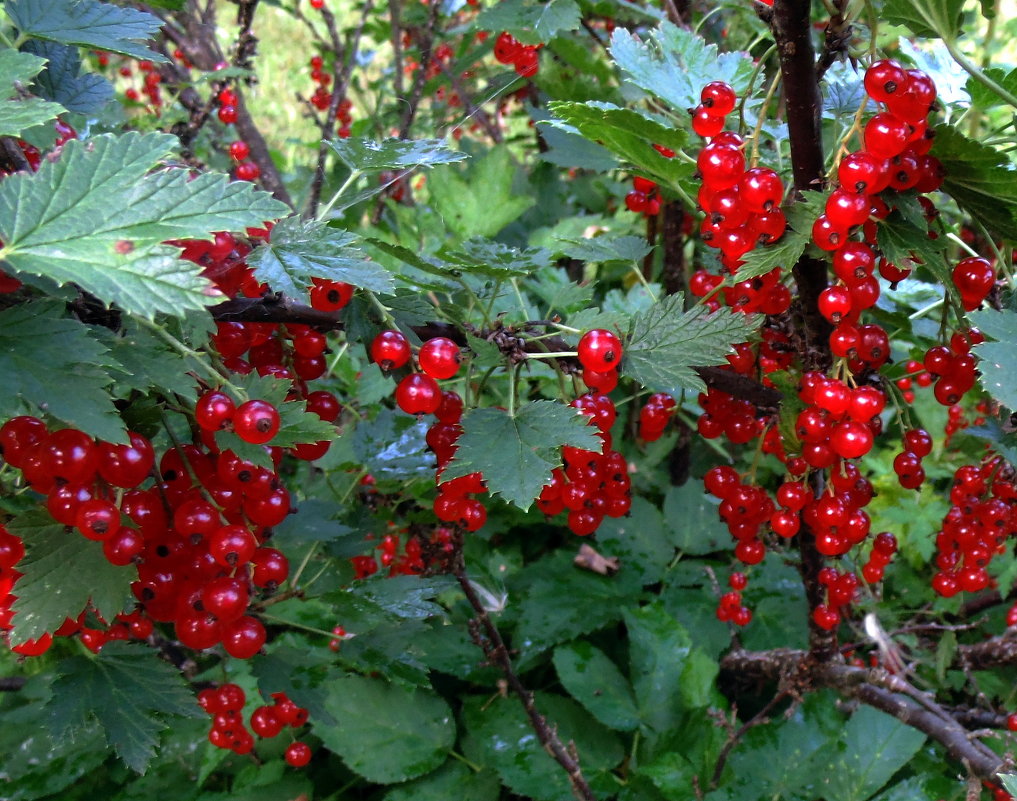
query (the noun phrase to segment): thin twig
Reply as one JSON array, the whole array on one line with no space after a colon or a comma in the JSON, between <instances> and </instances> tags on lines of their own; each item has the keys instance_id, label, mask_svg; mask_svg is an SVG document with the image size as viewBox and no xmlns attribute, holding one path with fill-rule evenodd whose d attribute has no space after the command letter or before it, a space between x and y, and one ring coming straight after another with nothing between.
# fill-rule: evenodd
<instances>
[{"instance_id":1,"label":"thin twig","mask_svg":"<svg viewBox=\"0 0 1017 801\"><path fill-rule=\"evenodd\" d=\"M479 642L488 658L501 669L509 686L519 699L541 744L567 773L574 795L583 801L597 801L582 772L572 743L567 746L563 744L556 731L536 708L533 693L526 689L514 670L509 652L496 625L492 621L466 574L461 551L454 564L454 574L475 613L484 636Z\"/></svg>"},{"instance_id":2,"label":"thin twig","mask_svg":"<svg viewBox=\"0 0 1017 801\"><path fill-rule=\"evenodd\" d=\"M716 789L720 781L728 756L735 746L750 729L758 725L768 722L768 716L778 703L788 697L789 693L785 690L779 692L758 712L735 731L729 734L728 738L722 747L717 759L709 787L711 790Z\"/></svg>"}]
</instances>

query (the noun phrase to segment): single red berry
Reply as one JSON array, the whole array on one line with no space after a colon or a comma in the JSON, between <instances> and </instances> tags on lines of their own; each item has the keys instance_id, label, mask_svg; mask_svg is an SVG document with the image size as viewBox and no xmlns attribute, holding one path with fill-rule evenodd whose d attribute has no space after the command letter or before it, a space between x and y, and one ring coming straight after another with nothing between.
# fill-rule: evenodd
<instances>
[{"instance_id":1,"label":"single red berry","mask_svg":"<svg viewBox=\"0 0 1017 801\"><path fill-rule=\"evenodd\" d=\"M402 333L396 330L385 330L376 335L370 346L370 354L373 361L378 364L380 368L386 372L400 368L408 363L412 352L408 341Z\"/></svg>"},{"instance_id":2,"label":"single red berry","mask_svg":"<svg viewBox=\"0 0 1017 801\"><path fill-rule=\"evenodd\" d=\"M288 746L285 752L285 761L290 765L297 768L306 766L311 759L312 753L311 748L305 743L297 741Z\"/></svg>"},{"instance_id":3,"label":"single red berry","mask_svg":"<svg viewBox=\"0 0 1017 801\"><path fill-rule=\"evenodd\" d=\"M450 339L443 337L435 337L423 343L418 354L418 360L420 367L426 374L435 379L447 379L453 377L458 371L460 364L460 348Z\"/></svg>"},{"instance_id":4,"label":"single red berry","mask_svg":"<svg viewBox=\"0 0 1017 801\"><path fill-rule=\"evenodd\" d=\"M229 153L232 159L238 162L244 161L249 155L250 149L247 143L242 140L236 140L229 145Z\"/></svg>"},{"instance_id":5,"label":"single red berry","mask_svg":"<svg viewBox=\"0 0 1017 801\"><path fill-rule=\"evenodd\" d=\"M217 390L213 390L204 393L198 400L195 406L195 420L200 428L207 431L217 431L224 428L226 424L232 420L236 407L232 398L224 392Z\"/></svg>"},{"instance_id":6,"label":"single red berry","mask_svg":"<svg viewBox=\"0 0 1017 801\"><path fill-rule=\"evenodd\" d=\"M279 430L281 422L278 410L270 403L262 400L250 400L237 407L233 420L234 431L244 441L254 444L264 444L271 440Z\"/></svg>"},{"instance_id":7,"label":"single red berry","mask_svg":"<svg viewBox=\"0 0 1017 801\"><path fill-rule=\"evenodd\" d=\"M581 338L578 347L578 358L584 368L598 372L606 372L616 368L621 359L623 350L621 340L613 332L603 329L594 329L586 332Z\"/></svg>"},{"instance_id":8,"label":"single red berry","mask_svg":"<svg viewBox=\"0 0 1017 801\"><path fill-rule=\"evenodd\" d=\"M422 373L411 373L403 378L397 386L395 392L395 400L400 409L409 414L417 415L433 413L438 409L441 403L441 390L435 379Z\"/></svg>"},{"instance_id":9,"label":"single red berry","mask_svg":"<svg viewBox=\"0 0 1017 801\"><path fill-rule=\"evenodd\" d=\"M237 111L234 105L222 105L218 110L218 117L222 123L229 125L234 124L237 120Z\"/></svg>"},{"instance_id":10,"label":"single red berry","mask_svg":"<svg viewBox=\"0 0 1017 801\"><path fill-rule=\"evenodd\" d=\"M701 92L701 103L708 113L717 117L724 117L733 110L737 101L737 96L733 88L727 83L720 81L714 81L706 85Z\"/></svg>"}]
</instances>

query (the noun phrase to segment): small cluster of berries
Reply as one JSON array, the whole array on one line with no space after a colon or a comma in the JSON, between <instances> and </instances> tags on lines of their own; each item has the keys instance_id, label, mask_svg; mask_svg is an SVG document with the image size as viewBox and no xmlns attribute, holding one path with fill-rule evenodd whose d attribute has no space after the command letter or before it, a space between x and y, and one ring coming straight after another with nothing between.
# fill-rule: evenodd
<instances>
[{"instance_id":1,"label":"small cluster of berries","mask_svg":"<svg viewBox=\"0 0 1017 801\"><path fill-rule=\"evenodd\" d=\"M553 470L551 483L543 487L537 499L537 507L550 517L566 511L568 528L577 536L586 536L596 532L605 517L617 518L627 515L631 507L631 482L626 461L623 455L613 449L610 431L616 419L615 405L609 396L592 391L572 401L571 405L589 417L589 425L594 426L603 445L600 453L567 446L562 449L564 467Z\"/></svg>"},{"instance_id":2,"label":"small cluster of berries","mask_svg":"<svg viewBox=\"0 0 1017 801\"><path fill-rule=\"evenodd\" d=\"M717 619L723 622L731 622L738 626L747 626L752 620L752 610L744 604L742 594L748 583L748 578L745 573L736 571L729 576L728 582L731 589L722 595L718 603L716 614Z\"/></svg>"},{"instance_id":3,"label":"small cluster of berries","mask_svg":"<svg viewBox=\"0 0 1017 801\"><path fill-rule=\"evenodd\" d=\"M820 584L826 588L827 602L816 606L812 613L812 619L817 626L827 631L832 630L838 626L841 620L841 609L853 602L858 586L858 580L853 572L841 572L832 567L825 567L820 572L818 577Z\"/></svg>"},{"instance_id":4,"label":"small cluster of berries","mask_svg":"<svg viewBox=\"0 0 1017 801\"><path fill-rule=\"evenodd\" d=\"M125 99L134 103L142 103L142 95L147 98L147 102L153 112L157 112L163 105L160 88L162 77L152 61L147 60L139 60L136 65L138 72L143 75L140 91L135 85L128 85L124 90ZM119 65L116 69L116 74L129 83L134 74L130 59L124 57L119 59ZM110 65L110 54L103 52L96 54L97 65L103 70ZM182 51L178 50L174 54L175 58L183 64L189 67Z\"/></svg>"},{"instance_id":5,"label":"small cluster of berries","mask_svg":"<svg viewBox=\"0 0 1017 801\"><path fill-rule=\"evenodd\" d=\"M998 456L991 455L980 464L963 465L955 471L953 486L950 493L951 508L945 515L935 541L937 552L935 563L939 570L931 582L935 591L946 598L961 592L978 592L994 584L986 569L995 556L1006 552L1006 541L1017 532L1017 490L1012 469Z\"/></svg>"},{"instance_id":6,"label":"small cluster of berries","mask_svg":"<svg viewBox=\"0 0 1017 801\"><path fill-rule=\"evenodd\" d=\"M633 179L633 189L625 197L625 204L629 211L643 214L646 218L655 216L660 212L661 202L657 184L652 180L636 175Z\"/></svg>"},{"instance_id":7,"label":"small cluster of berries","mask_svg":"<svg viewBox=\"0 0 1017 801\"><path fill-rule=\"evenodd\" d=\"M203 710L212 717L212 725L208 735L209 742L216 747L230 750L240 755L252 752L255 744L255 736L268 739L278 736L286 726L297 730L307 724L309 716L308 710L297 705L283 693L272 693L273 704L256 706L249 718L250 730L244 725L243 712L247 699L244 691L238 684L224 683L218 687L204 689L198 693L198 701ZM286 762L293 767L303 767L310 761L312 754L310 746L300 741L294 741L287 747L284 757Z\"/></svg>"},{"instance_id":8,"label":"small cluster of berries","mask_svg":"<svg viewBox=\"0 0 1017 801\"><path fill-rule=\"evenodd\" d=\"M536 75L539 69L539 53L540 45L526 45L519 42L508 32L503 31L496 39L494 47L495 59L502 64L514 66L515 70L520 76L528 78Z\"/></svg>"},{"instance_id":9,"label":"small cluster of berries","mask_svg":"<svg viewBox=\"0 0 1017 801\"><path fill-rule=\"evenodd\" d=\"M229 147L229 153L232 159L237 162L234 172L235 177L240 180L255 182L260 177L261 171L257 164L252 161L247 160L250 153L249 145L241 139L232 142ZM226 86L219 90L216 98L218 105L217 116L220 122L227 126L231 126L235 124L238 118L239 97L232 88Z\"/></svg>"},{"instance_id":10,"label":"small cluster of berries","mask_svg":"<svg viewBox=\"0 0 1017 801\"><path fill-rule=\"evenodd\" d=\"M324 70L324 58L317 54L310 58L309 65L311 69L310 76L316 87L310 99L310 103L319 111L326 111L330 106L333 100L333 94L329 89L333 75ZM348 138L351 132L352 116L352 101L346 97L342 97L339 101L336 111L336 135L340 138Z\"/></svg>"},{"instance_id":11,"label":"small cluster of berries","mask_svg":"<svg viewBox=\"0 0 1017 801\"><path fill-rule=\"evenodd\" d=\"M934 395L937 401L944 406L955 406L969 390L973 388L977 378L977 359L971 351L972 347L985 341L984 335L977 329L972 328L965 332L955 332L951 337L948 345L934 346L927 351L924 358L923 365L935 382Z\"/></svg>"}]
</instances>

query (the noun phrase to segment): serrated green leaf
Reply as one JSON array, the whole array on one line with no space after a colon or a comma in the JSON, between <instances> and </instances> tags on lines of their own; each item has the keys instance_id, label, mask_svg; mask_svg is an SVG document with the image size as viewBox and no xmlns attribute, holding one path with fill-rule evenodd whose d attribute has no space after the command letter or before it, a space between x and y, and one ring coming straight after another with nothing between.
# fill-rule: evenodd
<instances>
[{"instance_id":1,"label":"serrated green leaf","mask_svg":"<svg viewBox=\"0 0 1017 801\"><path fill-rule=\"evenodd\" d=\"M94 659L78 656L62 660L57 667L58 675L52 686L53 694L46 706L50 727L56 737L69 736L97 721L104 731L107 742L131 769L143 774L158 745L158 734L170 724L164 716L198 716L201 710L178 671L153 650L142 645L110 641Z\"/></svg>"},{"instance_id":2,"label":"serrated green leaf","mask_svg":"<svg viewBox=\"0 0 1017 801\"><path fill-rule=\"evenodd\" d=\"M536 270L549 265L550 253L540 248L532 248L520 249L484 238L474 237L461 244L459 249L443 249L438 253L452 265L449 269L501 279L527 276Z\"/></svg>"},{"instance_id":3,"label":"serrated green leaf","mask_svg":"<svg viewBox=\"0 0 1017 801\"><path fill-rule=\"evenodd\" d=\"M939 681L945 681L947 671L953 663L957 650L957 639L956 634L952 631L947 631L940 637L936 647L935 660L935 667L936 675Z\"/></svg>"},{"instance_id":4,"label":"serrated green leaf","mask_svg":"<svg viewBox=\"0 0 1017 801\"><path fill-rule=\"evenodd\" d=\"M588 238L558 239L555 243L556 250L571 258L591 262L628 261L641 261L652 249L644 237L603 235Z\"/></svg>"},{"instance_id":5,"label":"serrated green leaf","mask_svg":"<svg viewBox=\"0 0 1017 801\"><path fill-rule=\"evenodd\" d=\"M437 695L417 689L406 689L379 679L347 675L331 684L324 706L340 722L334 726L315 725L314 730L326 746L341 757L349 768L373 782L388 783L404 781L427 773L443 763L455 740L456 729L449 706Z\"/></svg>"},{"instance_id":6,"label":"serrated green leaf","mask_svg":"<svg viewBox=\"0 0 1017 801\"><path fill-rule=\"evenodd\" d=\"M131 312L150 318L159 312L176 315L214 303L217 295L208 280L200 276L200 266L174 258L175 250L158 244L173 237L208 237L212 230L238 230L282 215L287 207L245 182L229 182L224 175L202 174L196 177L182 169L150 170L173 150L176 137L155 133L143 135L131 132L122 136L100 135L85 143L75 139L65 144L60 160L44 163L36 174L14 174L0 186L0 257L12 270L50 278L60 283L73 282L107 302L114 303Z\"/></svg>"},{"instance_id":7,"label":"serrated green leaf","mask_svg":"<svg viewBox=\"0 0 1017 801\"><path fill-rule=\"evenodd\" d=\"M684 627L658 602L649 606L622 610L629 643L630 674L641 721L656 732L664 732L674 724L680 712L681 684L680 679L692 645L691 639Z\"/></svg>"},{"instance_id":8,"label":"serrated green leaf","mask_svg":"<svg viewBox=\"0 0 1017 801\"><path fill-rule=\"evenodd\" d=\"M621 371L653 391L679 395L682 390L705 391L705 385L692 367L722 364L734 343L746 341L751 337L756 324L754 315L745 315L723 309L711 314L706 307L698 306L683 312L684 298L682 292L663 298L646 311L634 315L630 337L625 349Z\"/></svg>"},{"instance_id":9,"label":"serrated green leaf","mask_svg":"<svg viewBox=\"0 0 1017 801\"><path fill-rule=\"evenodd\" d=\"M747 53L733 52L721 53L716 44L708 44L704 38L688 29L680 28L669 22L664 22L647 36L641 32L637 35L621 27L615 29L611 40L610 53L627 79L664 102L677 114L699 105L701 88L711 81L726 81L741 95L746 90L754 68L752 59Z\"/></svg>"},{"instance_id":10,"label":"serrated green leaf","mask_svg":"<svg viewBox=\"0 0 1017 801\"><path fill-rule=\"evenodd\" d=\"M457 801L489 801L498 797L500 790L500 783L496 775L490 771L474 772L460 762L449 759L436 771L406 784L394 787L385 794L384 801L448 801L453 798Z\"/></svg>"},{"instance_id":11,"label":"serrated green leaf","mask_svg":"<svg viewBox=\"0 0 1017 801\"><path fill-rule=\"evenodd\" d=\"M694 482L690 481L679 487L670 487L665 496L663 510L664 518L671 534L673 544L688 555L699 556L721 550L729 544L728 532L718 515L716 503Z\"/></svg>"},{"instance_id":12,"label":"serrated green leaf","mask_svg":"<svg viewBox=\"0 0 1017 801\"><path fill-rule=\"evenodd\" d=\"M894 25L903 25L919 38L943 38L953 40L961 33L962 24L964 0L885 0L881 12L881 18Z\"/></svg>"},{"instance_id":13,"label":"serrated green leaf","mask_svg":"<svg viewBox=\"0 0 1017 801\"><path fill-rule=\"evenodd\" d=\"M75 320L63 317L62 303L40 301L15 306L0 312L0 370L5 377L0 384L0 414L5 418L29 411L36 414L43 413L99 438L117 442L126 442L125 428L116 411L109 389L114 381L105 368L117 365L107 349L91 335L88 328ZM68 393L69 381L75 389Z\"/></svg>"},{"instance_id":14,"label":"serrated green leaf","mask_svg":"<svg viewBox=\"0 0 1017 801\"><path fill-rule=\"evenodd\" d=\"M137 577L137 571L131 568L112 565L104 556L101 543L89 540L53 520L46 511L39 509L19 515L6 524L8 530L25 540L26 554L17 569L24 574L17 582L11 642L18 643L55 631L67 618L76 618L90 603L104 619L111 621L122 610L131 596L130 585ZM87 582L77 579L87 575Z\"/></svg>"},{"instance_id":15,"label":"serrated green leaf","mask_svg":"<svg viewBox=\"0 0 1017 801\"><path fill-rule=\"evenodd\" d=\"M469 699L464 709L464 721L469 735L467 757L496 770L506 786L519 796L536 801L570 801L574 798L567 775L540 744L522 707L515 698L498 697L491 701L487 698ZM536 693L535 705L564 743L573 742L585 777L590 781L616 767L625 754L615 734L602 726L571 699L545 693Z\"/></svg>"},{"instance_id":16,"label":"serrated green leaf","mask_svg":"<svg viewBox=\"0 0 1017 801\"><path fill-rule=\"evenodd\" d=\"M200 373L212 366L206 357L200 365L195 357L182 355L144 326L134 325L132 320L125 320L117 333L104 329L94 328L92 334L109 348L113 358L120 369L115 376L118 397L125 397L133 390L148 394L153 388L163 393L176 393L185 397L193 395L196 383L190 372Z\"/></svg>"},{"instance_id":17,"label":"serrated green leaf","mask_svg":"<svg viewBox=\"0 0 1017 801\"><path fill-rule=\"evenodd\" d=\"M21 100L0 100L0 136L18 137L24 131L34 126L43 124L57 117L64 110L60 105L36 98L29 98Z\"/></svg>"},{"instance_id":18,"label":"serrated green leaf","mask_svg":"<svg viewBox=\"0 0 1017 801\"><path fill-rule=\"evenodd\" d=\"M461 422L463 433L458 441L455 455L442 473L442 482L478 471L483 473L489 492L502 495L505 500L525 510L529 508L539 493L542 486L550 481L552 470L561 464L560 447L566 445L599 452L602 444L588 424L588 418L573 408L553 401L535 401L518 408L514 416L495 408L473 409L464 415Z\"/></svg>"},{"instance_id":19,"label":"serrated green leaf","mask_svg":"<svg viewBox=\"0 0 1017 801\"><path fill-rule=\"evenodd\" d=\"M916 729L870 706L859 706L845 727L842 734L843 752L834 757L825 774L829 779L824 788L824 796L832 801L866 801L915 755L925 742L926 736Z\"/></svg>"},{"instance_id":20,"label":"serrated green leaf","mask_svg":"<svg viewBox=\"0 0 1017 801\"><path fill-rule=\"evenodd\" d=\"M427 449L425 440L427 424L407 415L397 415L389 409L382 409L373 421L365 421L358 423L352 434L352 444L354 455L360 464L378 478L409 479L433 472L433 456Z\"/></svg>"},{"instance_id":21,"label":"serrated green leaf","mask_svg":"<svg viewBox=\"0 0 1017 801\"><path fill-rule=\"evenodd\" d=\"M932 154L942 162L945 174L942 190L954 198L960 207L991 230L1011 240L1017 240L1017 171L1005 155L986 145L964 136L954 126L940 125L935 130L936 134Z\"/></svg>"},{"instance_id":22,"label":"serrated green leaf","mask_svg":"<svg viewBox=\"0 0 1017 801\"><path fill-rule=\"evenodd\" d=\"M550 2L532 2L532 0L502 0L486 8L477 16L475 23L479 30L506 30L512 33L521 41L528 44L534 44L547 42L560 32L579 29L581 22L581 11L575 0L550 0Z\"/></svg>"},{"instance_id":23,"label":"serrated green leaf","mask_svg":"<svg viewBox=\"0 0 1017 801\"><path fill-rule=\"evenodd\" d=\"M809 237L796 231L788 229L776 243L758 246L741 257L741 263L731 280L739 282L767 274L775 268L791 269L801 257L810 241Z\"/></svg>"},{"instance_id":24,"label":"serrated green leaf","mask_svg":"<svg viewBox=\"0 0 1017 801\"><path fill-rule=\"evenodd\" d=\"M618 667L599 649L584 640L559 647L554 653L553 662L560 680L566 690L602 723L614 729L626 731L636 728L639 723L639 715L632 689Z\"/></svg>"},{"instance_id":25,"label":"serrated green leaf","mask_svg":"<svg viewBox=\"0 0 1017 801\"><path fill-rule=\"evenodd\" d=\"M918 265L924 265L944 286L956 304L960 305L960 298L943 254L946 247L945 237L930 238L926 228L916 226L905 220L900 212L896 211L879 222L877 232L877 245L886 260L902 268L912 268Z\"/></svg>"},{"instance_id":26,"label":"serrated green leaf","mask_svg":"<svg viewBox=\"0 0 1017 801\"><path fill-rule=\"evenodd\" d=\"M472 163L466 176L448 166L428 183L433 204L449 228L463 238L474 236L492 237L534 205L536 199L527 194L513 193L513 182L516 171L507 148L497 148Z\"/></svg>"},{"instance_id":27,"label":"serrated green leaf","mask_svg":"<svg viewBox=\"0 0 1017 801\"><path fill-rule=\"evenodd\" d=\"M5 0L5 10L20 33L25 36L65 44L118 53L140 59L163 62L168 60L165 56L148 48L141 43L154 37L163 23L152 14L95 0Z\"/></svg>"},{"instance_id":28,"label":"serrated green leaf","mask_svg":"<svg viewBox=\"0 0 1017 801\"><path fill-rule=\"evenodd\" d=\"M459 162L468 158L466 153L451 150L443 140L433 139L406 140L392 139L377 141L367 139L348 138L328 141L329 146L349 169L366 175L391 170L403 170Z\"/></svg>"},{"instance_id":29,"label":"serrated green leaf","mask_svg":"<svg viewBox=\"0 0 1017 801\"><path fill-rule=\"evenodd\" d=\"M317 277L346 283L381 293L391 293L394 287L392 278L386 269L376 262L368 260L357 244L359 240L354 234L329 227L321 221L307 220L292 216L278 222L272 229L270 241L259 247L248 257L248 263L254 268L256 279L267 283L272 289L308 303L311 278Z\"/></svg>"},{"instance_id":30,"label":"serrated green leaf","mask_svg":"<svg viewBox=\"0 0 1017 801\"><path fill-rule=\"evenodd\" d=\"M972 105L982 109L994 108L1008 103L997 92L969 76L965 85L965 89L971 98ZM1017 93L1017 67L1009 70L1001 67L989 67L983 70L984 74L999 86L1012 95Z\"/></svg>"},{"instance_id":31,"label":"serrated green leaf","mask_svg":"<svg viewBox=\"0 0 1017 801\"><path fill-rule=\"evenodd\" d=\"M6 95L14 94L15 84L20 84L27 87L33 78L44 69L46 63L44 58L25 52L21 52L11 49L0 50L0 85Z\"/></svg>"},{"instance_id":32,"label":"serrated green leaf","mask_svg":"<svg viewBox=\"0 0 1017 801\"><path fill-rule=\"evenodd\" d=\"M1003 786L1009 793L1013 794L1017 793L1017 774L1004 774L997 774Z\"/></svg>"},{"instance_id":33,"label":"serrated green leaf","mask_svg":"<svg viewBox=\"0 0 1017 801\"><path fill-rule=\"evenodd\" d=\"M277 406L280 416L280 428L269 444L273 446L287 448L302 444L306 444L335 439L337 432L333 424L323 420L313 413L306 411L306 402L293 400L282 403Z\"/></svg>"},{"instance_id":34,"label":"serrated green leaf","mask_svg":"<svg viewBox=\"0 0 1017 801\"><path fill-rule=\"evenodd\" d=\"M972 324L978 327L989 339L973 349L979 360L980 382L987 392L995 399L1011 410L1017 410L1017 359L1013 344L1017 339L1017 313L1008 310L1000 311L987 311L969 313Z\"/></svg>"},{"instance_id":35,"label":"serrated green leaf","mask_svg":"<svg viewBox=\"0 0 1017 801\"><path fill-rule=\"evenodd\" d=\"M559 120L550 120L547 124L568 132L577 131L585 137L602 145L640 171L667 185L674 186L695 173L695 165L679 158L666 158L652 147L655 143L677 151L684 149L688 139L686 132L668 121L637 109L623 108L607 102L592 101L584 103L553 101L547 105Z\"/></svg>"},{"instance_id":36,"label":"serrated green leaf","mask_svg":"<svg viewBox=\"0 0 1017 801\"><path fill-rule=\"evenodd\" d=\"M222 452L229 451L239 458L264 469L273 470L274 464L271 455L263 446L250 443L242 439L232 431L227 430L215 431L215 439L217 448Z\"/></svg>"}]
</instances>

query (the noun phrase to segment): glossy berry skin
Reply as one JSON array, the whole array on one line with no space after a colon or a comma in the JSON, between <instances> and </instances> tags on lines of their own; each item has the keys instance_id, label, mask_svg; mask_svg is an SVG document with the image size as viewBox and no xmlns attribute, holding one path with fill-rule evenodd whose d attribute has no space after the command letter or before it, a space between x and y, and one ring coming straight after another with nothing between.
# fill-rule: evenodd
<instances>
[{"instance_id":1,"label":"glossy berry skin","mask_svg":"<svg viewBox=\"0 0 1017 801\"><path fill-rule=\"evenodd\" d=\"M148 439L135 432L129 432L130 445L121 445L102 442L98 445L99 456L98 461L98 472L101 478L114 486L122 488L130 488L138 486L149 476L154 465L155 454L152 446Z\"/></svg>"},{"instance_id":2,"label":"glossy berry skin","mask_svg":"<svg viewBox=\"0 0 1017 801\"><path fill-rule=\"evenodd\" d=\"M407 364L411 356L411 349L408 341L402 333L396 330L385 330L376 335L370 346L370 354L373 361L378 364L380 368L386 372L400 368Z\"/></svg>"},{"instance_id":3,"label":"glossy berry skin","mask_svg":"<svg viewBox=\"0 0 1017 801\"><path fill-rule=\"evenodd\" d=\"M308 764L311 758L312 754L311 748L305 743L301 742L295 742L288 746L285 752L285 760L290 766L300 768Z\"/></svg>"},{"instance_id":4,"label":"glossy berry skin","mask_svg":"<svg viewBox=\"0 0 1017 801\"><path fill-rule=\"evenodd\" d=\"M910 130L906 122L888 112L881 112L872 117L866 125L864 131L865 149L878 158L891 158L901 153L907 145Z\"/></svg>"},{"instance_id":5,"label":"glossy berry skin","mask_svg":"<svg viewBox=\"0 0 1017 801\"><path fill-rule=\"evenodd\" d=\"M418 354L418 361L422 370L429 376L438 380L451 378L457 373L460 365L460 348L451 340L444 337L435 337L423 343Z\"/></svg>"},{"instance_id":6,"label":"glossy berry skin","mask_svg":"<svg viewBox=\"0 0 1017 801\"><path fill-rule=\"evenodd\" d=\"M250 149L246 142L242 140L236 140L230 144L229 153L232 159L238 162L244 161L248 156L250 152Z\"/></svg>"},{"instance_id":7,"label":"glossy berry skin","mask_svg":"<svg viewBox=\"0 0 1017 801\"><path fill-rule=\"evenodd\" d=\"M218 115L219 120L224 124L234 124L237 120L237 111L235 107L231 105L224 105L219 108Z\"/></svg>"},{"instance_id":8,"label":"glossy berry skin","mask_svg":"<svg viewBox=\"0 0 1017 801\"><path fill-rule=\"evenodd\" d=\"M585 333L581 338L578 345L578 358L584 368L597 372L605 372L615 369L620 361L623 352L621 340L613 332L603 329L593 329Z\"/></svg>"},{"instance_id":9,"label":"glossy berry skin","mask_svg":"<svg viewBox=\"0 0 1017 801\"><path fill-rule=\"evenodd\" d=\"M281 422L278 410L270 403L260 400L250 400L237 407L233 420L234 431L240 438L249 443L256 444L263 444L269 442L279 430Z\"/></svg>"},{"instance_id":10,"label":"glossy berry skin","mask_svg":"<svg viewBox=\"0 0 1017 801\"><path fill-rule=\"evenodd\" d=\"M230 656L240 659L247 659L258 653L265 642L267 636L263 624L257 619L250 616L243 616L224 627L222 639L223 647Z\"/></svg>"},{"instance_id":11,"label":"glossy berry skin","mask_svg":"<svg viewBox=\"0 0 1017 801\"><path fill-rule=\"evenodd\" d=\"M711 116L724 117L734 109L737 100L737 96L733 88L728 84L721 81L714 81L706 85L701 92L701 104Z\"/></svg>"},{"instance_id":12,"label":"glossy berry skin","mask_svg":"<svg viewBox=\"0 0 1017 801\"><path fill-rule=\"evenodd\" d=\"M972 311L980 305L992 287L995 281L995 271L990 262L984 258L976 257L970 257L962 260L955 266L951 276L961 296L965 310Z\"/></svg>"},{"instance_id":13,"label":"glossy berry skin","mask_svg":"<svg viewBox=\"0 0 1017 801\"><path fill-rule=\"evenodd\" d=\"M864 78L864 86L866 91L872 99L878 102L888 102L895 94L903 94L909 87L909 77L907 72L900 64L892 60L884 59L875 62L867 69Z\"/></svg>"},{"instance_id":14,"label":"glossy berry skin","mask_svg":"<svg viewBox=\"0 0 1017 801\"><path fill-rule=\"evenodd\" d=\"M231 421L236 409L235 403L230 396L223 392L216 390L205 393L199 398L195 406L195 420L200 428L207 431L217 431L225 427L226 423Z\"/></svg>"},{"instance_id":15,"label":"glossy berry skin","mask_svg":"<svg viewBox=\"0 0 1017 801\"><path fill-rule=\"evenodd\" d=\"M435 379L427 375L419 373L413 373L404 377L396 387L395 400L400 409L408 414L417 415L434 413L441 404L441 390Z\"/></svg>"}]
</instances>

